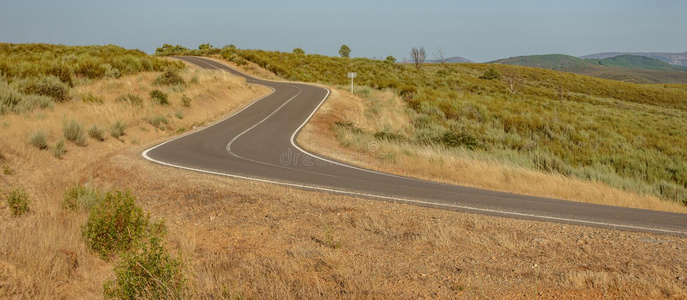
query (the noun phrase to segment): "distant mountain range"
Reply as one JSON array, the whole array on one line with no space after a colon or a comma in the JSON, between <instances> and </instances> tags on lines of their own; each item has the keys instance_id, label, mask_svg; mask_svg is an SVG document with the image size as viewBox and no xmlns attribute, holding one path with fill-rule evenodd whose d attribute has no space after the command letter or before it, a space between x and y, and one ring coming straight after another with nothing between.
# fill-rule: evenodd
<instances>
[{"instance_id":1,"label":"distant mountain range","mask_svg":"<svg viewBox=\"0 0 687 300\"><path fill-rule=\"evenodd\" d=\"M687 67L687 52L681 53L669 53L647 52L609 52L605 53L601 53L586 55L579 58L586 59L605 59L614 57L622 55L629 55L642 56L656 59L672 65L683 66Z\"/></svg>"},{"instance_id":2,"label":"distant mountain range","mask_svg":"<svg viewBox=\"0 0 687 300\"><path fill-rule=\"evenodd\" d=\"M463 57L458 56L454 57L446 58L446 63L473 63L473 61ZM438 60L429 60L426 62L431 63L440 63L440 61Z\"/></svg>"},{"instance_id":3,"label":"distant mountain range","mask_svg":"<svg viewBox=\"0 0 687 300\"><path fill-rule=\"evenodd\" d=\"M675 66L658 59L643 56L623 54L616 56L610 56L605 58L583 59L567 55L557 54L540 55L513 57L489 62L492 63L525 66L555 70L574 73L603 78L638 83L687 83L687 67Z\"/></svg>"}]
</instances>

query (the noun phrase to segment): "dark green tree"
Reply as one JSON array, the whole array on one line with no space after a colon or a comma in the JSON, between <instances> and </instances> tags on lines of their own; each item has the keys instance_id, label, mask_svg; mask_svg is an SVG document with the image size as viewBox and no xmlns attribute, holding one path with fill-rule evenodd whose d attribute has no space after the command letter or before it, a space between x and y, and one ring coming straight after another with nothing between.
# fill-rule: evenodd
<instances>
[{"instance_id":1,"label":"dark green tree","mask_svg":"<svg viewBox=\"0 0 687 300\"><path fill-rule=\"evenodd\" d=\"M392 56L387 56L385 62L390 63L394 63L396 62L396 58Z\"/></svg>"},{"instance_id":2,"label":"dark green tree","mask_svg":"<svg viewBox=\"0 0 687 300\"><path fill-rule=\"evenodd\" d=\"M339 55L342 57L350 57L350 54L351 50L346 44L342 45L339 51Z\"/></svg>"}]
</instances>

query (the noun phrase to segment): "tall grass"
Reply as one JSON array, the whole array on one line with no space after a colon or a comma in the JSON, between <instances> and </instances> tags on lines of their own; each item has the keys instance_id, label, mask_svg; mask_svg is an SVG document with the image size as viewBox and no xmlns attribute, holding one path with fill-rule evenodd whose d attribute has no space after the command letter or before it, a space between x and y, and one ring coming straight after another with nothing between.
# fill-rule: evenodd
<instances>
[{"instance_id":1,"label":"tall grass","mask_svg":"<svg viewBox=\"0 0 687 300\"><path fill-rule=\"evenodd\" d=\"M406 65L361 58L347 59L310 54L306 55L269 51L224 48L219 55L231 61L247 60L289 80L341 85L348 84L347 72L358 72L356 83L370 88L391 90L404 99L413 129L407 132L362 132L380 139L425 145L429 144L484 153L500 160L505 159L526 167L609 184L622 189L653 194L687 204L687 97L687 89L682 85L639 85L541 69L502 65L464 64L443 67L429 64L420 69ZM500 73L500 79L494 76L482 80L485 74Z\"/></svg>"}]
</instances>

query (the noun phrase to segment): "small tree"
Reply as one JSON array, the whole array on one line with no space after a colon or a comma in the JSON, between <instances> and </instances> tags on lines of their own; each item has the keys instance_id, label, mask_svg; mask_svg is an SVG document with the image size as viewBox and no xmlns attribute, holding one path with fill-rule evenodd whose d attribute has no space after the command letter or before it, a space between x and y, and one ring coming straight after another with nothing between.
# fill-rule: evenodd
<instances>
[{"instance_id":1,"label":"small tree","mask_svg":"<svg viewBox=\"0 0 687 300\"><path fill-rule=\"evenodd\" d=\"M396 58L392 56L387 56L385 62L389 63L393 63L392 64L396 62Z\"/></svg>"},{"instance_id":2,"label":"small tree","mask_svg":"<svg viewBox=\"0 0 687 300\"><path fill-rule=\"evenodd\" d=\"M302 49L300 48L296 48L294 49L293 50L293 54L295 54L304 55L305 53L306 52Z\"/></svg>"},{"instance_id":3,"label":"small tree","mask_svg":"<svg viewBox=\"0 0 687 300\"><path fill-rule=\"evenodd\" d=\"M442 64L443 65L445 65L447 61L445 49L441 47L437 47L434 53L433 53L435 60Z\"/></svg>"},{"instance_id":4,"label":"small tree","mask_svg":"<svg viewBox=\"0 0 687 300\"><path fill-rule=\"evenodd\" d=\"M350 54L351 50L346 44L342 45L339 51L339 55L342 57L346 57L346 58L350 57Z\"/></svg>"},{"instance_id":5,"label":"small tree","mask_svg":"<svg viewBox=\"0 0 687 300\"><path fill-rule=\"evenodd\" d=\"M521 76L518 71L510 69L504 72L504 76L503 77L504 81L508 84L510 92L513 94L516 94L520 84L523 82L523 78Z\"/></svg>"},{"instance_id":6,"label":"small tree","mask_svg":"<svg viewBox=\"0 0 687 300\"><path fill-rule=\"evenodd\" d=\"M420 69L426 58L426 53L423 47L417 48L413 47L410 52L410 55L411 59L414 63L417 69Z\"/></svg>"}]
</instances>

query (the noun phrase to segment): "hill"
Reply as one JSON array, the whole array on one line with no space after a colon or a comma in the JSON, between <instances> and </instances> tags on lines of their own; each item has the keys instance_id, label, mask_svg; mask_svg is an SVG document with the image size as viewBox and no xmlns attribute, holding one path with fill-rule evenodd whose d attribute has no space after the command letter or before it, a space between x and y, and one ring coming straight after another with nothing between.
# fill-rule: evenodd
<instances>
[{"instance_id":1,"label":"hill","mask_svg":"<svg viewBox=\"0 0 687 300\"><path fill-rule=\"evenodd\" d=\"M627 68L632 69L657 70L667 71L678 70L687 70L687 67L681 67L672 65L657 59L644 56L626 54L602 59L585 59L586 61L595 63L602 66Z\"/></svg>"},{"instance_id":2,"label":"hill","mask_svg":"<svg viewBox=\"0 0 687 300\"><path fill-rule=\"evenodd\" d=\"M604 53L601 53L586 55L579 58L586 59L604 59L627 54L639 56L643 56L660 60L669 64L679 66L687 66L687 52L681 53L670 53L648 52L608 52Z\"/></svg>"},{"instance_id":3,"label":"hill","mask_svg":"<svg viewBox=\"0 0 687 300\"><path fill-rule=\"evenodd\" d=\"M594 59L583 59L567 55L557 54L552 54L548 55L538 55L514 57L493 61L489 63L499 64L525 66L574 73L601 78L628 82L645 84L650 83L687 83L687 70L681 67L672 66L655 59L639 56L629 55L616 58Z\"/></svg>"},{"instance_id":4,"label":"hill","mask_svg":"<svg viewBox=\"0 0 687 300\"><path fill-rule=\"evenodd\" d=\"M452 57L446 58L446 63L473 63L473 61L464 57L456 56L457 57ZM429 60L426 62L431 63L438 63L441 61L437 60Z\"/></svg>"},{"instance_id":5,"label":"hill","mask_svg":"<svg viewBox=\"0 0 687 300\"><path fill-rule=\"evenodd\" d=\"M513 57L490 62L490 63L512 65L524 66L570 72L580 72L588 70L593 70L597 68L594 64L573 56L558 54L550 54L548 55L537 55Z\"/></svg>"}]
</instances>

